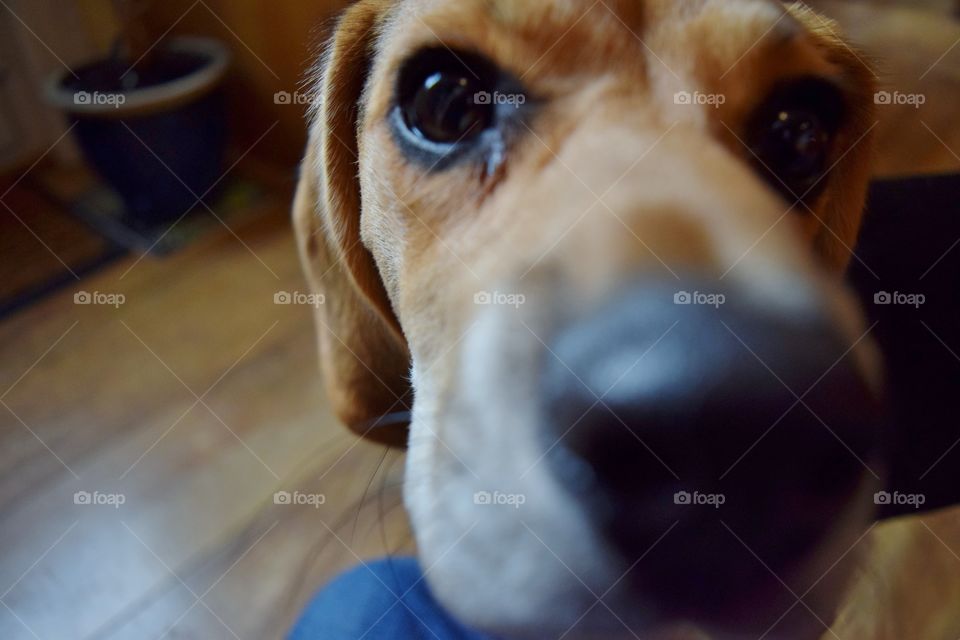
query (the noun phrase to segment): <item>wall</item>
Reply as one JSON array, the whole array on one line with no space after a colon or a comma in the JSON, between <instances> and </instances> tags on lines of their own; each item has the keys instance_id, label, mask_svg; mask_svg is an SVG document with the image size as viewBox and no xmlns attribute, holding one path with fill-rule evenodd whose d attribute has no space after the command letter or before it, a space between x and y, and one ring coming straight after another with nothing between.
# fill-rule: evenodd
<instances>
[{"instance_id":1,"label":"wall","mask_svg":"<svg viewBox=\"0 0 960 640\"><path fill-rule=\"evenodd\" d=\"M199 34L217 36L232 48L235 58L227 89L230 100L230 116L238 152L244 151L275 123L277 128L251 153L260 159L293 167L300 158L306 138L303 106L274 104L274 94L279 91L295 92L315 57L322 36L337 12L349 3L345 0L166 0L152 3L145 18L151 35L160 36L169 29L171 34Z\"/></svg>"},{"instance_id":2,"label":"wall","mask_svg":"<svg viewBox=\"0 0 960 640\"><path fill-rule=\"evenodd\" d=\"M0 171L13 170L27 166L44 153L64 161L75 161L78 153L68 137L55 144L66 128L63 118L55 108L48 106L43 98L44 87L54 73L64 73L66 68L74 67L96 55L96 48L85 29L76 28L83 20L76 5L58 0L6 0L0 7Z\"/></svg>"}]
</instances>

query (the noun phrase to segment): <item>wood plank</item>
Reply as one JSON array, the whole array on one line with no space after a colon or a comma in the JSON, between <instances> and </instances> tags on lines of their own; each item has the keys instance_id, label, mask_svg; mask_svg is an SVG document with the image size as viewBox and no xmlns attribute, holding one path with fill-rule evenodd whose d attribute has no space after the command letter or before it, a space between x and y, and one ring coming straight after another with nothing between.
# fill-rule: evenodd
<instances>
[{"instance_id":1,"label":"wood plank","mask_svg":"<svg viewBox=\"0 0 960 640\"><path fill-rule=\"evenodd\" d=\"M0 495L2 499L0 585L16 585L4 599L22 621L0 608L0 638L32 637L28 627L41 638L156 637L195 601L171 570L199 594L217 583L205 601L243 637L278 636L309 592L335 571L356 561L352 554L334 545L318 555L300 590L289 591L315 544L331 537L321 521L334 530L349 523L383 452L381 448L357 442L327 413L317 370L309 309L273 304L274 292L303 289L284 209L271 218L240 232L253 254L228 233L166 261L144 260L123 278L132 261L118 265L82 285L89 290L124 294L127 302L118 308L74 305L70 290L0 325L0 389L16 384L3 400L80 479L75 478L10 412L0 407ZM176 625L177 637L220 638L225 627L199 604ZM329 498L321 509L273 505L272 494L281 487L324 493ZM121 508L72 504L75 491L123 494ZM369 505L354 547L359 555L379 552L379 534L372 538ZM63 539L18 583L18 578L65 532ZM63 333L67 333L25 377L18 379ZM268 529L268 538L244 555L248 543ZM399 531L406 531L403 511L394 509ZM321 479L316 479L349 449L349 453ZM218 584L216 580L238 559L239 563ZM199 405L194 398L216 383Z\"/></svg>"}]
</instances>

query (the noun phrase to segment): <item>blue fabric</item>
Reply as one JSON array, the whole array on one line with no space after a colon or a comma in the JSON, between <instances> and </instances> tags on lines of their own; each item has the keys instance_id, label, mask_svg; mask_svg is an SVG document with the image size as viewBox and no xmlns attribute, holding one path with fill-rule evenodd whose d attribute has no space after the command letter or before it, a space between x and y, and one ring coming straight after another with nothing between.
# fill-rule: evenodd
<instances>
[{"instance_id":1,"label":"blue fabric","mask_svg":"<svg viewBox=\"0 0 960 640\"><path fill-rule=\"evenodd\" d=\"M467 629L443 610L431 594L415 559L405 557L379 560L359 566L341 575L317 594L310 603L289 635L289 640L493 640L489 637Z\"/></svg>"}]
</instances>

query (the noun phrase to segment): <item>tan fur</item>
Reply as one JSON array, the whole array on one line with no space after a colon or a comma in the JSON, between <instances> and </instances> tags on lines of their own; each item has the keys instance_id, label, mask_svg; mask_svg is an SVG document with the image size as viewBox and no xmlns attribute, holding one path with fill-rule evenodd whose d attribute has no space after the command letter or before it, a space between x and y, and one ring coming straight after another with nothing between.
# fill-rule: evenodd
<instances>
[{"instance_id":1,"label":"tan fur","mask_svg":"<svg viewBox=\"0 0 960 640\"><path fill-rule=\"evenodd\" d=\"M316 315L325 381L334 410L346 424L364 436L398 445L403 440L395 433L376 429L379 416L407 409L412 401L408 380L409 360L402 334L370 255L359 239L360 199L357 174L357 110L372 43L376 35L377 23L388 3L365 2L349 11L338 29L318 89L321 99L302 170L305 178L300 181L294 207L294 218L300 253L313 291L324 296L324 304L317 308Z\"/></svg>"},{"instance_id":2,"label":"tan fur","mask_svg":"<svg viewBox=\"0 0 960 640\"><path fill-rule=\"evenodd\" d=\"M471 491L528 463L532 448L525 409L536 342L514 319L534 333L550 324L552 308L588 307L634 273L671 279L674 269L728 277L750 294L799 313L814 299L825 300L837 325L852 342L865 330L855 304L838 282L856 240L869 172L873 75L837 35L836 27L797 3L782 17L782 4L761 0L639 1L536 0L360 0L343 15L316 85L319 99L294 211L299 246L311 286L327 298L317 313L324 376L335 411L354 430L397 445L406 434L369 429L379 416L411 404L410 370L416 392L408 465L407 502L425 566L439 565L427 578L443 603L479 626L523 629L535 611L560 604L549 588L568 575L531 577L500 556L504 546L539 568L553 562L514 520L487 518L465 539L473 513L460 502ZM492 177L466 166L429 176L402 156L385 125L397 69L407 55L439 38L443 45L481 52L518 76L544 105L527 135L509 149L505 165ZM836 569L830 588L811 596L843 640L943 640L960 635L960 607L944 604L958 597L957 565L937 573L936 584L917 598L902 589L924 558L952 562L922 524L908 520L881 525ZM844 87L854 116L840 134L825 193L811 212L801 208L784 217L786 204L759 180L737 135L751 109L778 79L812 72L833 78ZM561 523L561 534L578 537L568 564L589 583L603 581L602 550L539 471L515 483L534 499L528 519ZM523 293L536 303L512 315L472 304L474 293L500 288ZM719 109L678 107L671 98L681 90L723 93L728 101ZM876 357L868 339L854 353L868 377L877 377ZM864 521L838 537L827 567L866 529ZM847 573L860 579L841 597ZM803 586L821 574L788 577ZM475 600L466 607L459 594L467 590ZM524 598L501 599L521 589Z\"/></svg>"}]
</instances>

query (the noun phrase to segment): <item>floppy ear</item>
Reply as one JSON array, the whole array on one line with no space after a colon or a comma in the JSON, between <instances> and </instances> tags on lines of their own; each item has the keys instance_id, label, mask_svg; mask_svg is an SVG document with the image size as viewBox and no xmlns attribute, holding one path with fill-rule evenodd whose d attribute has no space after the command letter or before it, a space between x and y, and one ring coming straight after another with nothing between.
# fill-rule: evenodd
<instances>
[{"instance_id":1,"label":"floppy ear","mask_svg":"<svg viewBox=\"0 0 960 640\"><path fill-rule=\"evenodd\" d=\"M842 272L848 265L857 241L872 171L873 141L873 130L876 125L874 98L876 78L864 55L859 54L843 39L838 25L833 21L820 15L802 3L788 3L788 10L812 35L829 60L842 68L842 80L850 96L849 113L850 123L839 143L841 157L826 179L830 183L824 191L825 200L817 209L821 224L815 239L815 246L818 252L832 268Z\"/></svg>"},{"instance_id":2,"label":"floppy ear","mask_svg":"<svg viewBox=\"0 0 960 640\"><path fill-rule=\"evenodd\" d=\"M402 446L406 438L406 413L410 409L409 356L407 345L374 261L360 237L361 196L358 171L358 112L380 18L389 4L387 0L363 0L345 11L329 44L317 87L318 103L295 200L293 215L299 251L311 288L323 297L315 312L324 382L335 414L359 435L392 445Z\"/></svg>"}]
</instances>

